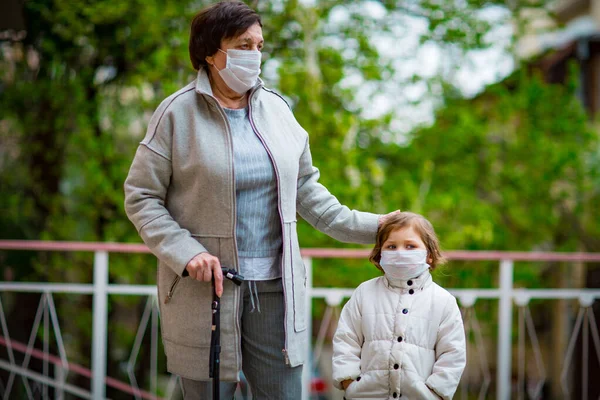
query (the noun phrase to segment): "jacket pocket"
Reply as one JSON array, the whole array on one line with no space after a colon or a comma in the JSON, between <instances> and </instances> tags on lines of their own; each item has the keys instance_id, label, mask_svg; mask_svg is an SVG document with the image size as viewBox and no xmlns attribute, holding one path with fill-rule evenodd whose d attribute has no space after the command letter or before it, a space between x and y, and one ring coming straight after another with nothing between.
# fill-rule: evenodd
<instances>
[{"instance_id":1,"label":"jacket pocket","mask_svg":"<svg viewBox=\"0 0 600 400\"><path fill-rule=\"evenodd\" d=\"M441 398L434 392L425 384L425 380L419 375L413 372L408 371L404 371L404 376L402 380L403 394L406 394L409 399L413 398L427 400L438 400Z\"/></svg>"},{"instance_id":2,"label":"jacket pocket","mask_svg":"<svg viewBox=\"0 0 600 400\"><path fill-rule=\"evenodd\" d=\"M164 300L164 304L165 304L169 303L173 296L178 283L182 279L181 277L177 275L173 280L166 295Z\"/></svg>"},{"instance_id":3,"label":"jacket pocket","mask_svg":"<svg viewBox=\"0 0 600 400\"><path fill-rule=\"evenodd\" d=\"M374 399L387 398L386 387L387 389L387 384L381 385L384 380L380 375L367 372L357 377L347 388L345 392L345 398L349 400L352 399Z\"/></svg>"},{"instance_id":4,"label":"jacket pocket","mask_svg":"<svg viewBox=\"0 0 600 400\"><path fill-rule=\"evenodd\" d=\"M202 282L178 276L167 264L159 261L158 276L158 288L160 309L161 329L164 340L191 347L208 347L210 343L212 316L211 304L212 300L212 288L210 282ZM212 255L219 256L219 238L196 238Z\"/></svg>"},{"instance_id":5,"label":"jacket pocket","mask_svg":"<svg viewBox=\"0 0 600 400\"><path fill-rule=\"evenodd\" d=\"M171 272L169 267L163 265L162 268L166 271L161 271L158 275L163 275L161 285L162 298L160 304L161 329L164 340L191 347L208 347L210 343L210 330L212 319L211 303L212 299L212 288L210 283L196 281L189 278L180 278L175 274ZM171 296L167 297L170 290Z\"/></svg>"},{"instance_id":6,"label":"jacket pocket","mask_svg":"<svg viewBox=\"0 0 600 400\"><path fill-rule=\"evenodd\" d=\"M345 394L344 398L349 400L352 399L357 399L361 398L360 391L359 392L360 381L353 380L348 386L344 392L345 392Z\"/></svg>"},{"instance_id":7,"label":"jacket pocket","mask_svg":"<svg viewBox=\"0 0 600 400\"><path fill-rule=\"evenodd\" d=\"M298 238L296 228L296 221L285 223L287 243L288 248L287 251L290 256L291 264L292 298L292 304L294 316L294 332L300 332L306 330L306 269L301 256Z\"/></svg>"},{"instance_id":8,"label":"jacket pocket","mask_svg":"<svg viewBox=\"0 0 600 400\"><path fill-rule=\"evenodd\" d=\"M439 400L443 399L439 396L432 390L422 381L416 381L411 388L410 394L414 394L415 398L426 400Z\"/></svg>"}]
</instances>

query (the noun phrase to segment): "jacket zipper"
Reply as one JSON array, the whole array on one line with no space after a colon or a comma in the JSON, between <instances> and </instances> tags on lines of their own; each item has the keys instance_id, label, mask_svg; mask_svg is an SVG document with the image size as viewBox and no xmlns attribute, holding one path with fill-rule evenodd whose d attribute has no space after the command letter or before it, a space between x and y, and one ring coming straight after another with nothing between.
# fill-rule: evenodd
<instances>
[{"instance_id":1,"label":"jacket zipper","mask_svg":"<svg viewBox=\"0 0 600 400\"><path fill-rule=\"evenodd\" d=\"M165 298L164 303L165 304L169 303L172 298L176 287L181 279L181 277L177 275L172 282L169 290Z\"/></svg>"},{"instance_id":2,"label":"jacket zipper","mask_svg":"<svg viewBox=\"0 0 600 400\"><path fill-rule=\"evenodd\" d=\"M281 211L280 179L275 160L271 151L265 141L256 127L252 117L252 108L251 104L253 96L256 90L250 94L248 100L248 109L249 119L251 126L267 152L272 162L276 177L278 196L278 210L282 232L282 241L285 234L285 228ZM285 274L285 267L283 264L283 256L281 259L282 281L282 286L284 294L284 347L282 351L286 365L290 365L287 349L288 345L287 324L287 316L286 287L285 283L286 279ZM285 244L282 242L282 252Z\"/></svg>"},{"instance_id":3,"label":"jacket zipper","mask_svg":"<svg viewBox=\"0 0 600 400\"><path fill-rule=\"evenodd\" d=\"M232 226L234 249L234 260L238 260L237 236L236 229L237 214L236 195L235 172L235 167L233 149L231 130L227 117L217 99L213 97L214 102L217 109L226 124L229 142L230 144L229 148L231 160L232 174L231 173L233 191L232 189L232 196L233 222ZM241 340L241 331L239 324L239 304L240 300L239 298L240 292L238 289L235 299L237 305L234 308L234 314L236 333L237 338L240 339L236 343L236 347L238 346ZM238 348L236 352L236 361L238 372L241 368L238 355L241 354L241 349Z\"/></svg>"}]
</instances>

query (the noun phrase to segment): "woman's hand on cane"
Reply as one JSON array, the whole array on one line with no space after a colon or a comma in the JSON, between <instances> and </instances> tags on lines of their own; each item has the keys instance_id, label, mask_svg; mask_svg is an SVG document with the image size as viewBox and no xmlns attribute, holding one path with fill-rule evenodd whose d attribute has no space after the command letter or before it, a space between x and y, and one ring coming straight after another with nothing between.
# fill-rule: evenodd
<instances>
[{"instance_id":1,"label":"woman's hand on cane","mask_svg":"<svg viewBox=\"0 0 600 400\"><path fill-rule=\"evenodd\" d=\"M223 290L223 278L222 271L219 259L206 252L197 255L191 260L188 263L186 267L190 278L200 281L206 282L210 282L214 275L215 289L217 296L221 297Z\"/></svg>"}]
</instances>

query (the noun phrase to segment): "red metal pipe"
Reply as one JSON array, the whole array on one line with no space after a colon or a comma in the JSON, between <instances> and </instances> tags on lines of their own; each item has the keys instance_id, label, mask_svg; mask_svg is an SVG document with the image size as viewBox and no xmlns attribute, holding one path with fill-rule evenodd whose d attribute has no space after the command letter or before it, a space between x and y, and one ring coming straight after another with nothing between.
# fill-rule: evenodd
<instances>
[{"instance_id":1,"label":"red metal pipe","mask_svg":"<svg viewBox=\"0 0 600 400\"><path fill-rule=\"evenodd\" d=\"M145 244L138 243L89 242L9 240L0 240L0 250L22 250L45 251L83 251L87 252L104 251L112 253L151 253ZM600 253L539 252L509 251L477 251L456 250L444 252L444 256L451 260L502 260L525 261L560 261L583 262L600 262ZM303 256L317 258L367 258L371 249L304 248L300 251Z\"/></svg>"},{"instance_id":2,"label":"red metal pipe","mask_svg":"<svg viewBox=\"0 0 600 400\"><path fill-rule=\"evenodd\" d=\"M60 357L51 354L47 354L35 348L28 350L28 347L23 343L10 339L10 347L22 353L29 353L35 358L48 361L55 365L60 366L90 379L92 378L92 371L78 364L72 363L64 365ZM160 398L143 390L137 389L126 383L110 377L105 378L106 385L132 395L137 395L145 399L155 400L159 400ZM0 336L0 345L8 347L8 341L4 336Z\"/></svg>"}]
</instances>

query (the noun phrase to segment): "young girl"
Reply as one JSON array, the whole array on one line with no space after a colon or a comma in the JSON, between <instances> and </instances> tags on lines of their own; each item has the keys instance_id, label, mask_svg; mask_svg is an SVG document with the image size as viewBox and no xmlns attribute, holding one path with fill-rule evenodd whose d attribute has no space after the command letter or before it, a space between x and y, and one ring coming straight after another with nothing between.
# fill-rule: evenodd
<instances>
[{"instance_id":1,"label":"young girl","mask_svg":"<svg viewBox=\"0 0 600 400\"><path fill-rule=\"evenodd\" d=\"M343 309L333 341L333 378L335 387L345 390L345 399L451 399L456 390L466 363L465 337L461 315L455 298L448 292L433 282L429 271L445 261L441 255L439 243L432 226L424 217L410 212L402 212L390 218L380 228L369 259L385 275L360 284Z\"/></svg>"}]
</instances>

